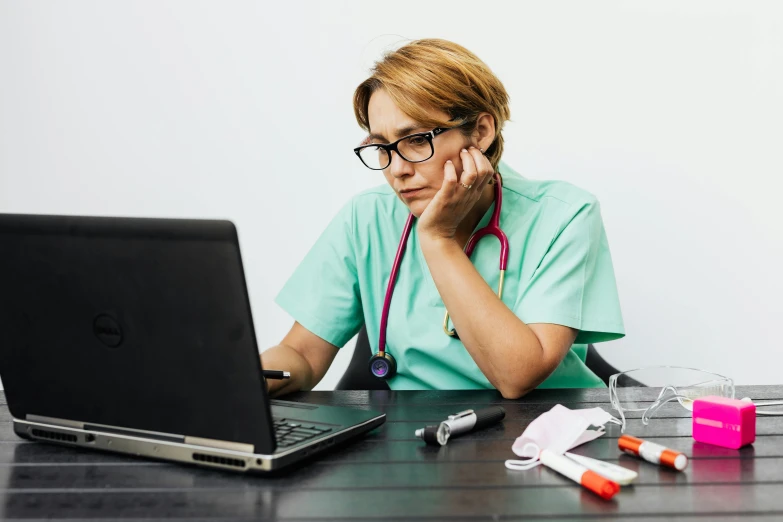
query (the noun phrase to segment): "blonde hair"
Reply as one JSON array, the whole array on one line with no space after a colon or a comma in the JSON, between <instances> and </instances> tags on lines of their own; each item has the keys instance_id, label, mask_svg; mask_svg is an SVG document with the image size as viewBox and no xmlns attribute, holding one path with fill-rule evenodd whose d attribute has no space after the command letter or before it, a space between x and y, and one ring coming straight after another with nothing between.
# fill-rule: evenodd
<instances>
[{"instance_id":1,"label":"blonde hair","mask_svg":"<svg viewBox=\"0 0 783 522\"><path fill-rule=\"evenodd\" d=\"M484 62L465 48L455 43L440 39L421 39L409 43L395 51L385 54L381 60L375 63L370 76L356 88L353 99L355 116L360 126L369 132L368 106L371 95L379 89L384 89L399 108L408 116L425 126L438 127L452 127L458 125L465 136L469 137L475 129L479 114L485 111L493 116L495 125L495 139L485 152L495 170L502 155L504 143L502 132L503 124L510 118L509 98L504 86ZM427 113L425 109L435 109L448 114L452 121L440 121Z\"/></svg>"}]
</instances>

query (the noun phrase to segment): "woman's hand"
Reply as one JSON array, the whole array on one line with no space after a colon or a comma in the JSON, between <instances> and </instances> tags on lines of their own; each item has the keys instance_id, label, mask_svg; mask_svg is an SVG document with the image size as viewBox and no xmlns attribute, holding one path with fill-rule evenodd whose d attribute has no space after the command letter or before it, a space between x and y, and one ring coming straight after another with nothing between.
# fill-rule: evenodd
<instances>
[{"instance_id":1,"label":"woman's hand","mask_svg":"<svg viewBox=\"0 0 783 522\"><path fill-rule=\"evenodd\" d=\"M417 221L417 233L421 236L427 236L438 239L453 239L456 234L458 227L481 197L483 190L492 178L494 171L490 162L478 148L472 147L460 151L460 157L463 167L461 176L457 176L456 169L451 160L447 161L444 167L444 179L441 187Z\"/></svg>"}]
</instances>

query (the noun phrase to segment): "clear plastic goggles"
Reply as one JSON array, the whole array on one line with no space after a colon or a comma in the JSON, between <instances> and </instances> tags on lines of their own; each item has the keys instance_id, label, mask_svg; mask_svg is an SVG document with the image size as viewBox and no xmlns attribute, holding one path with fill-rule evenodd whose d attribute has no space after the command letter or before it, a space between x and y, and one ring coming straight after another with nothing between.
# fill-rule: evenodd
<instances>
[{"instance_id":1,"label":"clear plastic goggles","mask_svg":"<svg viewBox=\"0 0 783 522\"><path fill-rule=\"evenodd\" d=\"M733 380L725 376L696 369L671 366L657 366L627 371L612 375L609 380L609 390L611 406L617 411L622 422L622 432L626 429L626 414L630 412L641 412L642 423L646 425L659 408L672 401L676 401L687 410L693 411L693 400L708 396L735 397L735 388ZM649 393L637 387L644 386L655 390L655 400L649 403Z\"/></svg>"}]
</instances>

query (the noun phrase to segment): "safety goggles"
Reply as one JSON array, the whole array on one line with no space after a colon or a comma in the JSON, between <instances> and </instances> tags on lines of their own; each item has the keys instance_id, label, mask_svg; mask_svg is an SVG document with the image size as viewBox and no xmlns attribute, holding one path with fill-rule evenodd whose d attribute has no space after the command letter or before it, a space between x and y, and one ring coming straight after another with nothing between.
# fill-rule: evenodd
<instances>
[{"instance_id":1,"label":"safety goggles","mask_svg":"<svg viewBox=\"0 0 783 522\"><path fill-rule=\"evenodd\" d=\"M716 396L734 398L735 394L734 382L731 378L721 375L696 369L671 366L655 366L623 372L610 376L609 383L610 402L622 421L622 431L625 432L626 416L630 412L641 413L642 424L646 425L659 408L672 401L676 401L689 411L693 411L693 401L701 397ZM649 403L649 394L638 386L644 386L655 390L653 403Z\"/></svg>"},{"instance_id":2,"label":"safety goggles","mask_svg":"<svg viewBox=\"0 0 783 522\"><path fill-rule=\"evenodd\" d=\"M735 385L731 378L718 374L696 369L672 366L656 366L632 370L612 375L609 380L609 390L611 406L617 411L622 423L622 431L625 432L626 416L630 412L641 413L642 424L647 425L650 419L661 407L670 402L675 401L689 411L693 411L693 401L706 396L716 396L730 398L735 398ZM752 401L757 406L757 415L783 415L783 411L762 410L758 408L783 405L783 401ZM651 404L649 401L649 394L639 386L653 389L655 398ZM741 400L751 401L747 396Z\"/></svg>"}]
</instances>

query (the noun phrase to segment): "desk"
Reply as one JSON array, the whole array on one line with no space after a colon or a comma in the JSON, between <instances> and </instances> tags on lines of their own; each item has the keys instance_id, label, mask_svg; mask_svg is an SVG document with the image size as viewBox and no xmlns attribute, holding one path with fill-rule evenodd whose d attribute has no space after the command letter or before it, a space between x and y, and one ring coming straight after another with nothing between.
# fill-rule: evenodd
<instances>
[{"instance_id":1,"label":"desk","mask_svg":"<svg viewBox=\"0 0 783 522\"><path fill-rule=\"evenodd\" d=\"M576 449L576 453L617 462L640 472L635 486L624 489L609 503L542 466L522 473L505 469L504 460L515 457L510 447L527 423L559 402L570 408L601 406L610 411L606 389L535 391L520 401L506 401L493 391L406 392L313 392L296 394L292 399L316 403L378 409L387 413L387 423L363 439L325 455L310 464L275 478L242 475L23 441L14 435L4 396L0 395L0 515L4 518L42 518L47 516L88 519L133 518L329 520L339 519L370 520L571 520L581 517L654 521L694 520L731 520L752 514L769 521L783 516L783 417L759 417L757 443L738 451L693 442L689 414L678 405L666 405L658 418L645 428L639 419L630 419L628 432L685 452L692 460L684 473L661 468L618 453L619 426L607 424L607 435ZM414 437L414 429L441 420L450 413L491 403L502 404L508 413L504 423L450 442L443 449L428 447ZM783 399L783 386L739 387L737 395L763 399ZM652 400L651 390L639 389L640 400Z\"/></svg>"}]
</instances>

